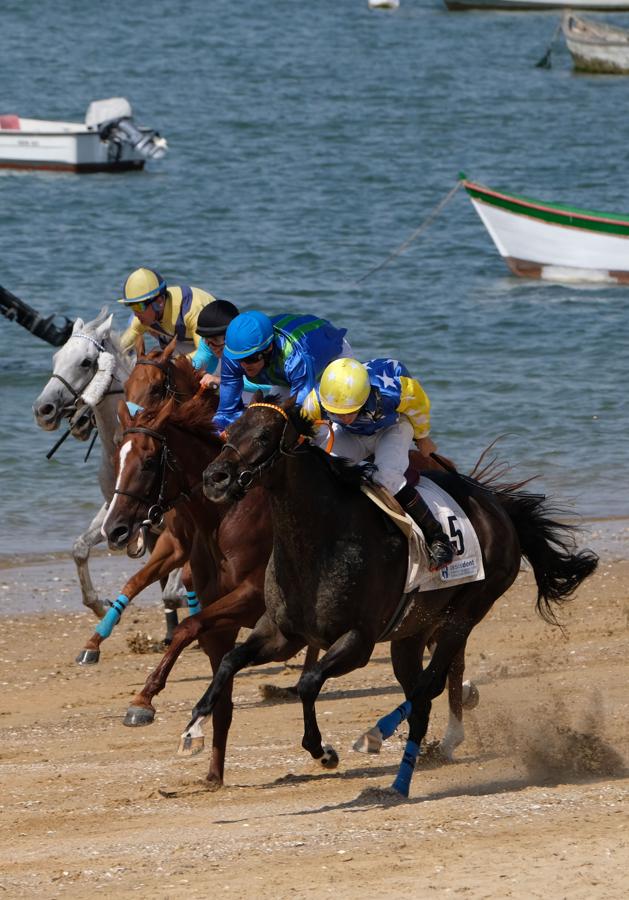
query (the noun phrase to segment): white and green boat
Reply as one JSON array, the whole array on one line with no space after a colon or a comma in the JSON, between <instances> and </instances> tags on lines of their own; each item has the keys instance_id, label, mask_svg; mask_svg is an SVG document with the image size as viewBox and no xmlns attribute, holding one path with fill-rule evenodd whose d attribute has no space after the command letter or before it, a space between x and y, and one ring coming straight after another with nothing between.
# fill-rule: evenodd
<instances>
[{"instance_id":1,"label":"white and green boat","mask_svg":"<svg viewBox=\"0 0 629 900\"><path fill-rule=\"evenodd\" d=\"M462 183L497 249L512 272L518 276L568 282L581 281L629 283L629 216L601 212L538 200L520 195L494 190L469 180L461 173Z\"/></svg>"}]
</instances>

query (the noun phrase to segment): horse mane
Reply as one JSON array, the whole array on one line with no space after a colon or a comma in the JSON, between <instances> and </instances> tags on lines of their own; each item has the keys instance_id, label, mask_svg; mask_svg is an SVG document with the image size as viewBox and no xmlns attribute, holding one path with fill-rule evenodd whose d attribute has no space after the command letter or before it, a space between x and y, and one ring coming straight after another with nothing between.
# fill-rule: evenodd
<instances>
[{"instance_id":1,"label":"horse mane","mask_svg":"<svg viewBox=\"0 0 629 900\"><path fill-rule=\"evenodd\" d=\"M209 391L199 391L191 398L179 404L174 404L170 412L161 427L171 426L191 435L213 443L219 441L218 432L212 421L216 408L217 398L215 392ZM152 428L164 406L164 400L155 403L136 414L133 420L133 426ZM186 361L197 378L196 373L189 361ZM197 388L201 376L198 376L196 383Z\"/></svg>"},{"instance_id":2,"label":"horse mane","mask_svg":"<svg viewBox=\"0 0 629 900\"><path fill-rule=\"evenodd\" d=\"M194 367L190 359L187 356L182 355L175 357L171 357L170 362L172 366L176 369L182 378L184 391L193 395L199 390L200 382L204 373ZM159 348L154 348L147 353L141 358L153 360L158 360L163 351Z\"/></svg>"},{"instance_id":3,"label":"horse mane","mask_svg":"<svg viewBox=\"0 0 629 900\"><path fill-rule=\"evenodd\" d=\"M310 443L306 445L310 453L321 461L336 479L348 487L358 489L364 483L372 482L376 467L373 463L364 463L354 464L342 457L334 457L323 449ZM312 439L315 435L315 423L303 414L301 405L292 400L282 406L289 417L289 420L300 436ZM265 402L281 405L279 396L270 394L265 398Z\"/></svg>"}]
</instances>

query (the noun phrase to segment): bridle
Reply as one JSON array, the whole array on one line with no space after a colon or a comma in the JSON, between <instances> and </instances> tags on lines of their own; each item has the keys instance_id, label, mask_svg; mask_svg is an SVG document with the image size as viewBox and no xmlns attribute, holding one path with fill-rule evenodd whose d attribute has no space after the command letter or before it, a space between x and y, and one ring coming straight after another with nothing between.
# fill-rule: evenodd
<instances>
[{"instance_id":1,"label":"bridle","mask_svg":"<svg viewBox=\"0 0 629 900\"><path fill-rule=\"evenodd\" d=\"M74 409L80 397L90 383L94 375L98 363L96 358L91 364L90 368L91 376L79 390L69 383L64 377L53 371L51 378L59 380L72 396L74 401ZM106 352L105 346L90 335L80 332L70 335L70 338L83 338L92 344L98 349L100 353ZM108 395L125 393L122 389L118 390L108 390L103 396L100 402ZM68 412L72 407L65 407Z\"/></svg>"},{"instance_id":2,"label":"bridle","mask_svg":"<svg viewBox=\"0 0 629 900\"><path fill-rule=\"evenodd\" d=\"M164 374L164 394L166 398L170 396L175 396L177 392L176 392L172 383L172 359L169 358L165 363L158 361L160 360L144 357L136 361L136 366L142 365L155 367Z\"/></svg>"},{"instance_id":3,"label":"bridle","mask_svg":"<svg viewBox=\"0 0 629 900\"><path fill-rule=\"evenodd\" d=\"M261 476L263 472L272 467L277 461L281 455L294 457L297 453L294 448L299 446L307 440L303 435L299 435L294 447L288 448L285 444L286 430L290 422L289 416L281 406L266 402L254 402L249 404L248 409L257 407L271 409L280 414L285 420L282 432L277 446L268 458L260 463L253 466L245 460L239 449L228 441L224 445L223 449L230 448L245 467L239 474L236 480L239 487L245 492L250 489L255 479Z\"/></svg>"},{"instance_id":4,"label":"bridle","mask_svg":"<svg viewBox=\"0 0 629 900\"><path fill-rule=\"evenodd\" d=\"M138 426L125 429L122 434L122 438L129 434L137 433L147 435L161 444L160 459L160 482L157 502L153 504L144 496L115 488L113 494L127 496L147 507L147 518L141 522L141 527L158 527L162 525L165 513L171 509L182 500L190 500L190 492L184 487L185 481L182 471L175 456L169 448L164 435L152 429L145 427ZM179 478L180 486L179 492L175 498L169 501L164 498L166 483L167 470L176 472Z\"/></svg>"}]
</instances>

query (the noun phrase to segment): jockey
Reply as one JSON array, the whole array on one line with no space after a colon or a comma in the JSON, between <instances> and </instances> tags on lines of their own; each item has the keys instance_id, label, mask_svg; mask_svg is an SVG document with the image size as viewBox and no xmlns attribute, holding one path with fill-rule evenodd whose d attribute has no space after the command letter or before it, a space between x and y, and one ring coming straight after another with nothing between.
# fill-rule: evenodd
<instances>
[{"instance_id":1,"label":"jockey","mask_svg":"<svg viewBox=\"0 0 629 900\"><path fill-rule=\"evenodd\" d=\"M228 325L221 373L220 402L214 421L219 428L226 429L244 410L242 395L245 377L253 384L269 384L283 397L295 395L300 404L315 386L325 367L333 360L351 351L344 337L347 329L338 329L328 321L311 315L283 314L270 317L257 310L240 314Z\"/></svg>"},{"instance_id":2,"label":"jockey","mask_svg":"<svg viewBox=\"0 0 629 900\"><path fill-rule=\"evenodd\" d=\"M200 338L196 331L197 318L204 307L215 300L212 295L196 287L167 285L166 281L154 269L140 268L130 274L125 283L122 297L119 302L131 309L135 317L121 337L121 348L125 350L133 346L137 337L148 332L157 339L162 350L177 335L177 352L192 354L200 346Z\"/></svg>"},{"instance_id":3,"label":"jockey","mask_svg":"<svg viewBox=\"0 0 629 900\"><path fill-rule=\"evenodd\" d=\"M364 365L354 359L344 358L333 361L324 371L318 388L311 391L303 402L302 413L309 419L330 421L334 437L334 454L357 464L372 454L378 470L374 479L389 491L421 529L425 537L431 560L430 570L435 571L452 562L453 550L449 540L420 494L406 482L405 476L413 441L424 456L436 451L436 446L430 438L430 401L418 381L412 378L404 365L394 359L372 359Z\"/></svg>"},{"instance_id":4,"label":"jockey","mask_svg":"<svg viewBox=\"0 0 629 900\"><path fill-rule=\"evenodd\" d=\"M196 325L196 333L201 338L198 349L192 357L191 361L194 367L205 372L200 382L203 387L213 387L218 390L221 379L221 372L227 327L234 318L239 315L239 309L228 300L216 299L202 308L199 314ZM252 393L259 389L264 389L264 385L252 384L245 377L243 386L247 392Z\"/></svg>"}]
</instances>

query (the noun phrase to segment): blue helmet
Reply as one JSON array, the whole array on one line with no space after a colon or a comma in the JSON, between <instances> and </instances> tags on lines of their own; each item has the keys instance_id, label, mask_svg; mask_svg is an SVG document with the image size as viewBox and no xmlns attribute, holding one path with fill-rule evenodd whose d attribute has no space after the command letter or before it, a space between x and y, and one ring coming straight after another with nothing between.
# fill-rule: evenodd
<instances>
[{"instance_id":1,"label":"blue helmet","mask_svg":"<svg viewBox=\"0 0 629 900\"><path fill-rule=\"evenodd\" d=\"M271 345L274 335L272 321L267 315L258 311L250 311L238 315L229 323L226 333L224 355L230 359L236 360L245 358L266 349Z\"/></svg>"}]
</instances>

